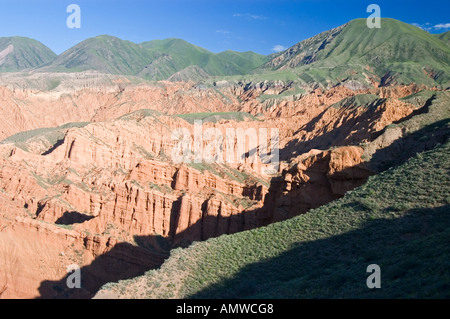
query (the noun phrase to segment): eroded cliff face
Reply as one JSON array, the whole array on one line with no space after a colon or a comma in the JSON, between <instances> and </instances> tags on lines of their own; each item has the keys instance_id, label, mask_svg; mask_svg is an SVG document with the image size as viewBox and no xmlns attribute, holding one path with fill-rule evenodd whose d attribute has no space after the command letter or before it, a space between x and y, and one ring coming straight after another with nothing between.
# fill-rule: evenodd
<instances>
[{"instance_id":1,"label":"eroded cliff face","mask_svg":"<svg viewBox=\"0 0 450 319\"><path fill-rule=\"evenodd\" d=\"M213 89L205 90L198 89L191 84L185 83L160 82L154 85L132 86L123 87L122 84L104 86L100 84L86 87L77 86L74 90L42 91L31 89L18 89L0 86L0 98L2 118L0 132L0 140L19 132L42 128L59 126L71 122L102 122L115 119L138 110L149 109L168 114L172 114L204 112L221 112L230 109L229 100Z\"/></svg>"},{"instance_id":2,"label":"eroded cliff face","mask_svg":"<svg viewBox=\"0 0 450 319\"><path fill-rule=\"evenodd\" d=\"M42 244L42 253L51 255L48 261L43 257L35 263L50 263L59 270L56 276L45 275L45 270L40 271L30 270L36 276L31 280L27 270L21 271L21 267L28 268L27 260L30 250L16 243L14 253L21 262L13 276L28 283L27 289L25 284L13 284L10 279L4 278L8 288L3 295L7 297L61 297L68 294L58 276L63 277L69 262L84 266L83 271L91 283L79 297L89 296L104 283L126 277L119 270L125 271L126 276L136 276L142 271L159 266L167 256L169 247L188 244L194 241L236 232L255 227L254 213L242 214L246 207L262 200L267 188L269 178L254 171L250 172L245 163L233 166L217 164L195 166L189 164L172 162L170 155L175 143L171 138L171 130L183 126L193 130L192 125L179 118L167 116L148 116L139 120L127 118L111 122L94 123L84 127L69 129L62 140L44 152L40 143L27 144L26 150L12 144L1 144L0 174L1 204L2 214L0 228L8 240L2 247L6 255L14 237L23 238L23 245L44 227L50 238L41 238L39 234L36 242L43 243L47 241L58 242L56 246ZM5 267L10 264L9 257L4 259ZM96 268L108 268L103 272ZM58 255L62 252L65 259Z\"/></svg>"},{"instance_id":3,"label":"eroded cliff face","mask_svg":"<svg viewBox=\"0 0 450 319\"><path fill-rule=\"evenodd\" d=\"M417 87L379 88L358 91L339 86L326 91L319 89L285 101L260 102L260 94L277 94L289 89L289 84L280 82L255 85L217 85L215 89L201 89L192 84L166 83L99 90L90 88L73 90L67 93L19 91L7 87L0 90L2 112L8 115L3 120L2 137L27 129L60 125L69 122L94 122L65 129L56 135L39 132L0 144L0 256L0 269L7 269L0 278L0 294L6 298L57 297L90 297L105 283L133 277L160 265L167 256L170 248L187 245L193 242L262 226L301 214L342 196L348 191L363 184L373 172L365 164L361 144L372 140L388 125L406 117L418 108L397 99L417 91ZM279 171L269 175L263 163L250 161L217 163L176 163L172 157L176 141L172 140L172 131L183 127L194 135L194 125L172 114L207 111L237 111L263 114L254 120L205 122L202 129L214 128L224 132L228 129L278 129L281 160ZM83 290L69 291L65 283L67 267L73 263L82 267ZM240 149L236 143L227 144L223 140L222 148L235 154L235 158L245 157L250 149ZM362 94L377 94L378 99L361 106L353 100L345 100Z\"/></svg>"},{"instance_id":4,"label":"eroded cliff face","mask_svg":"<svg viewBox=\"0 0 450 319\"><path fill-rule=\"evenodd\" d=\"M2 117L0 129L0 140L20 132L41 128L55 127L71 122L102 122L112 120L139 110L150 109L169 115L205 112L227 112L234 111L247 112L254 115L263 114L270 118L278 117L283 118L295 115L298 118L318 115L325 107L338 102L347 97L363 94L375 94L382 98L401 98L415 93L424 88L415 85L352 90L344 86L339 86L328 89L316 89L303 94L296 94L292 82L286 81L267 81L259 83L216 83L216 87L205 87L183 82L160 82L152 84L130 84L128 80L104 75L91 75L81 74L79 79L73 79L71 74L55 89L50 91L36 88L23 88L29 86L29 82L5 85L10 82L19 81L15 78L0 78L0 110ZM286 97L264 100L259 99L264 95L275 95L283 93ZM39 82L43 79L33 79ZM289 96L291 90L293 95ZM308 122L306 118L304 124Z\"/></svg>"},{"instance_id":5,"label":"eroded cliff face","mask_svg":"<svg viewBox=\"0 0 450 319\"><path fill-rule=\"evenodd\" d=\"M305 213L309 210L323 205L341 197L347 192L362 185L374 172L367 168L361 158L364 152L361 147L349 146L326 151L313 150L296 158L289 167L283 170L281 176L273 179L269 191L266 196L264 206L260 213L259 217L265 216L267 224L288 219Z\"/></svg>"}]
</instances>

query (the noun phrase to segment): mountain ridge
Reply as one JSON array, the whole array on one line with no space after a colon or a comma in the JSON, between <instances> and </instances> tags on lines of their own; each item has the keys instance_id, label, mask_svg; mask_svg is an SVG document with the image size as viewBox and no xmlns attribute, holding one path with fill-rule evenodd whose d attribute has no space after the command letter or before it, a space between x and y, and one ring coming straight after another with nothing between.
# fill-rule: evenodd
<instances>
[{"instance_id":1,"label":"mountain ridge","mask_svg":"<svg viewBox=\"0 0 450 319\"><path fill-rule=\"evenodd\" d=\"M130 41L107 35L101 35L83 41L59 55L54 61L38 70L62 72L76 72L93 70L111 74L130 75L136 75L148 80L166 80L177 73L191 66L196 66L204 71L196 74L205 74L214 76L244 74L260 65L266 57L252 52L225 52L216 54L181 39L171 38L163 40L155 40L138 44Z\"/></svg>"},{"instance_id":2,"label":"mountain ridge","mask_svg":"<svg viewBox=\"0 0 450 319\"><path fill-rule=\"evenodd\" d=\"M450 47L442 40L449 36L444 33L438 37L412 25L393 19L383 18L381 22L381 29L371 29L367 28L365 19L357 19L341 26L300 42L276 56L270 61L261 67L259 71L286 72L294 72L307 82L325 85L326 81L335 80L338 84L341 80L348 79L355 80L361 84L377 85L402 84L416 83L431 86L439 85L446 86L450 85Z\"/></svg>"},{"instance_id":3,"label":"mountain ridge","mask_svg":"<svg viewBox=\"0 0 450 319\"><path fill-rule=\"evenodd\" d=\"M135 76L151 81L169 80L201 82L211 77L240 77L244 79L251 76L283 78L285 74L311 87L318 85L325 87L332 80L334 86L342 81L357 81L352 87L365 87L376 84L382 86L393 84L405 84L416 83L432 87L437 85L448 86L450 82L450 59L449 32L434 34L395 19L383 18L381 29L371 29L367 28L365 19L357 19L299 42L282 52L265 56L251 51L239 52L228 50L216 53L178 38L170 38L136 43L108 35L101 35L84 40L61 54L21 68L10 69L10 71L18 71L29 68L39 72L69 72L96 71L103 73L116 75ZM0 52L8 56L10 48L0 44Z\"/></svg>"}]
</instances>

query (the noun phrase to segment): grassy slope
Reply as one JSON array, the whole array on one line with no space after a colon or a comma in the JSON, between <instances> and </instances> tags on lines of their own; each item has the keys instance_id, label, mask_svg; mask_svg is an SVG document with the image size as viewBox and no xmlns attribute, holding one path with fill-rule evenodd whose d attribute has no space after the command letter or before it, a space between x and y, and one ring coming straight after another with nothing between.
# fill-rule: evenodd
<instances>
[{"instance_id":1,"label":"grassy slope","mask_svg":"<svg viewBox=\"0 0 450 319\"><path fill-rule=\"evenodd\" d=\"M180 39L158 40L137 44L109 36L101 36L86 40L60 55L55 62L47 66L45 70L74 72L88 70L96 70L106 73L138 76L150 80L164 80L176 73L182 71L181 78L200 80L204 71L210 75L228 80L258 81L271 80L295 81L304 86L312 85L318 83L323 86L349 79L368 85L366 76L375 76L379 79L388 74L397 84L424 84L428 86L441 85L446 86L450 84L450 48L448 44L448 32L438 35L432 35L414 26L392 19L382 19L382 29L367 29L366 19L358 19L338 28L341 32L327 31L292 47L299 49L293 54L288 50L277 55L264 56L251 52L240 52L227 51L216 54ZM269 63L263 68L256 69L272 58L285 57L275 67Z\"/></svg>"},{"instance_id":2,"label":"grassy slope","mask_svg":"<svg viewBox=\"0 0 450 319\"><path fill-rule=\"evenodd\" d=\"M353 78L362 82L365 78L364 74L375 75L380 78L389 73L394 76L397 83L402 84L416 83L432 86L438 84L446 85L450 83L450 48L444 41L448 35L432 35L425 31L411 25L392 19L382 19L381 29L371 29L367 28L365 19L357 19L348 23L339 33L328 31L299 43L275 58L278 59L282 58L282 62L277 62L275 67L269 62L260 70L263 74L269 71L279 70L284 73L288 70L299 76L300 80L309 83L317 82L326 85L327 80L341 80L349 78ZM424 68L430 73L435 73L435 79L424 73ZM297 53L290 55L290 49L301 48ZM276 77L279 72L271 72L272 77ZM326 45L322 45L326 39L328 39ZM277 77L282 78L282 74ZM309 57L313 57L312 61Z\"/></svg>"},{"instance_id":3,"label":"grassy slope","mask_svg":"<svg viewBox=\"0 0 450 319\"><path fill-rule=\"evenodd\" d=\"M378 102L383 100L384 99L380 99L377 95L371 94L361 94L345 98L338 102L332 105L331 106L331 107L340 108L352 106L353 107L359 107L363 106L367 107L370 105L376 105Z\"/></svg>"},{"instance_id":4,"label":"grassy slope","mask_svg":"<svg viewBox=\"0 0 450 319\"><path fill-rule=\"evenodd\" d=\"M368 166L375 171L381 171L398 164L407 161L412 155L432 148L438 143L443 143L450 135L450 92L438 92L425 90L401 99L403 101L421 107L414 115L404 119L401 123L395 124L394 123L384 128L380 135L371 142L360 144L365 150L364 159L369 161Z\"/></svg>"},{"instance_id":5,"label":"grassy slope","mask_svg":"<svg viewBox=\"0 0 450 319\"><path fill-rule=\"evenodd\" d=\"M242 112L212 112L208 113L199 113L181 114L176 116L181 118L192 124L196 121L211 122L217 122L223 120L243 121L246 119L253 120L257 120L251 114Z\"/></svg>"},{"instance_id":6,"label":"grassy slope","mask_svg":"<svg viewBox=\"0 0 450 319\"><path fill-rule=\"evenodd\" d=\"M73 128L80 128L84 127L90 123L88 122L79 122L77 123L68 123L64 125L58 127L46 128L41 128L33 130L20 132L9 137L0 142L0 144L7 144L11 143L20 148L28 152L28 145L33 142L35 143L39 143L42 151L47 150L54 146L59 141L63 139L68 129Z\"/></svg>"},{"instance_id":7,"label":"grassy slope","mask_svg":"<svg viewBox=\"0 0 450 319\"><path fill-rule=\"evenodd\" d=\"M246 74L260 66L267 61L268 57L252 52L238 52L229 50L224 52L218 53L216 56L219 61L217 63L220 67L221 75Z\"/></svg>"},{"instance_id":8,"label":"grassy slope","mask_svg":"<svg viewBox=\"0 0 450 319\"><path fill-rule=\"evenodd\" d=\"M221 53L215 54L207 50L189 43L183 40L171 38L170 39L150 41L142 43L141 46L152 51L162 54L169 54L172 58L172 74L176 72L184 69L189 66L194 65L198 66L211 75L218 76L240 74L245 74L258 67L268 60L265 56L257 54L253 52L242 52L226 51Z\"/></svg>"},{"instance_id":9,"label":"grassy slope","mask_svg":"<svg viewBox=\"0 0 450 319\"><path fill-rule=\"evenodd\" d=\"M145 65L157 57L155 54L142 48L138 45L129 41L125 41L115 37L103 35L85 40L77 45L61 54L53 63L44 69L54 71L77 72L89 70L96 70L101 72L113 74L134 75L141 71Z\"/></svg>"},{"instance_id":10,"label":"grassy slope","mask_svg":"<svg viewBox=\"0 0 450 319\"><path fill-rule=\"evenodd\" d=\"M443 41L449 46L450 46L450 31L445 32L440 34L435 34L434 36Z\"/></svg>"},{"instance_id":11,"label":"grassy slope","mask_svg":"<svg viewBox=\"0 0 450 319\"><path fill-rule=\"evenodd\" d=\"M389 72L398 74L397 81L407 83L413 82L420 83L428 83L431 79L423 73L423 67L435 70L443 70L447 72L435 81L439 83L446 82L450 79L448 73L450 65L450 50L441 40L437 39L427 32L408 24L392 19L383 19L381 29L367 29L365 18L352 21L336 38L336 39L319 54L319 62L315 67L331 67L339 65L354 64L368 65L374 68L374 73L380 77Z\"/></svg>"},{"instance_id":12,"label":"grassy slope","mask_svg":"<svg viewBox=\"0 0 450 319\"><path fill-rule=\"evenodd\" d=\"M449 191L450 187L450 142L427 152L418 154L403 165L370 178L367 184L347 194L341 199L293 219L261 228L228 236L224 236L195 244L188 248L175 250L160 270L149 271L144 276L103 287L127 298L166 298L170 297L217 298L412 298L450 297L450 245ZM366 267L373 263L381 265L382 289L371 290L366 287Z\"/></svg>"},{"instance_id":13,"label":"grassy slope","mask_svg":"<svg viewBox=\"0 0 450 319\"><path fill-rule=\"evenodd\" d=\"M13 45L14 51L7 56L5 60L0 66L0 72L15 72L30 68L36 67L52 61L56 58L56 54L43 44L35 40L22 37L9 37L5 38L0 38L0 52L6 49L9 45Z\"/></svg>"},{"instance_id":14,"label":"grassy slope","mask_svg":"<svg viewBox=\"0 0 450 319\"><path fill-rule=\"evenodd\" d=\"M382 24L380 29L369 29L366 25L366 19L357 19L350 22L336 38L332 43L326 46L324 50L320 53L319 60L328 59L330 64L340 64L358 59L365 62L382 64L383 63L414 62L425 62L430 63L437 62L450 65L450 50L440 41L427 32L416 27L393 19L382 19ZM377 57L379 58L383 57L383 61L376 61Z\"/></svg>"}]
</instances>

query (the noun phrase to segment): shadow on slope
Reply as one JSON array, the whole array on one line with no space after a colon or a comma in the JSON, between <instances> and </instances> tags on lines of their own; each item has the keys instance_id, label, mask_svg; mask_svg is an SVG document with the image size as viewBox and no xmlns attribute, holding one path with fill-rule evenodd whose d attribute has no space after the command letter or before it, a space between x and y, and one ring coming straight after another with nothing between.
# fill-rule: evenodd
<instances>
[{"instance_id":1,"label":"shadow on slope","mask_svg":"<svg viewBox=\"0 0 450 319\"><path fill-rule=\"evenodd\" d=\"M257 211L257 226L265 226L274 222L282 221L306 213L310 210L329 203L344 196L346 192L350 191L366 183L368 177L386 170L403 164L418 153L434 149L439 144L445 144L450 138L449 118L426 126L417 131L395 140L391 145L377 150L373 155L370 161L361 163L332 174L327 173L327 162L319 160L302 172L302 174L311 177L307 182L295 183L290 179L286 180L286 174L272 179L270 185L268 193L265 198L264 206ZM298 171L294 168L287 172L295 177Z\"/></svg>"},{"instance_id":2,"label":"shadow on slope","mask_svg":"<svg viewBox=\"0 0 450 319\"><path fill-rule=\"evenodd\" d=\"M69 289L67 286L67 278L73 273L69 273L61 279L56 281L47 280L42 282L39 288L40 295L39 299L85 299L92 298L101 286L109 282L115 282L121 280L133 278L137 276L143 275L146 271L160 267L164 261L168 256L168 254L160 253L124 242L117 244L110 250L96 257L91 264L81 267L81 289ZM145 247L152 247L156 241L160 242L159 236L136 236L136 242ZM85 237L85 246L88 240ZM108 241L106 247L110 246Z\"/></svg>"},{"instance_id":3,"label":"shadow on slope","mask_svg":"<svg viewBox=\"0 0 450 319\"><path fill-rule=\"evenodd\" d=\"M274 258L249 265L242 269L233 277L211 286L189 297L192 298L372 298L450 298L450 247L447 242L450 237L450 204L434 209L416 209L406 212L403 217L394 219L382 219L370 220L355 230L325 239L295 244L290 250ZM370 274L365 272L369 264L378 264L381 268L381 289L367 289L366 280Z\"/></svg>"},{"instance_id":4,"label":"shadow on slope","mask_svg":"<svg viewBox=\"0 0 450 319\"><path fill-rule=\"evenodd\" d=\"M280 160L289 160L295 150L297 155L311 151L313 149L318 149L325 150L331 147L340 146L357 145L364 140L373 138L373 127L376 120L382 117L384 110L377 108L386 101L383 99L377 99L372 102L364 106L347 105L339 107L339 115L334 115L341 118L340 122L325 125L320 124L326 120L325 116L334 106L330 106L302 127L297 130L294 135L303 132L305 137L309 134L316 132L314 137L308 140L294 139L288 142L284 148L280 150ZM350 116L352 111L362 107L365 111L357 116Z\"/></svg>"},{"instance_id":5,"label":"shadow on slope","mask_svg":"<svg viewBox=\"0 0 450 319\"><path fill-rule=\"evenodd\" d=\"M395 141L388 147L377 150L373 155L369 165L373 169L380 171L386 170L390 167L400 165L404 163L412 156L421 152L431 150L439 144L443 144L447 142L450 137L450 119L445 119L426 126L419 130L411 133Z\"/></svg>"},{"instance_id":6,"label":"shadow on slope","mask_svg":"<svg viewBox=\"0 0 450 319\"><path fill-rule=\"evenodd\" d=\"M91 216L74 211L68 212L70 211L66 211L62 216L55 221L55 224L60 225L70 225L82 223L86 221L88 221L94 218L94 216Z\"/></svg>"},{"instance_id":7,"label":"shadow on slope","mask_svg":"<svg viewBox=\"0 0 450 319\"><path fill-rule=\"evenodd\" d=\"M440 267L435 278L418 259L421 255L427 260L433 259L427 255L427 247L442 248L448 258L448 251L441 247L437 237L442 238L440 231L447 231L448 221L443 217L450 207L448 205L439 209L410 211L408 215L398 220L376 220L370 222L362 228L349 233L327 239L309 243L303 243L275 259L249 266L241 271L236 277L192 296L196 298L210 297L221 298L267 297L275 296L292 298L353 296L382 297L388 296L401 297L403 287L409 291L421 282L425 289L417 292L417 296L427 296L427 285L439 286L438 278L444 274ZM291 208L283 214L284 205L276 206L278 217L274 221L276 202L292 205L293 201L285 194L270 201L266 200L262 208L230 216L206 216L206 204L202 205L203 218L175 236L179 215L180 199L174 203L170 221L169 242L159 236L135 236L136 246L126 243L118 243L109 251L99 256L90 264L81 269L83 289L68 290L66 283L67 276L58 281L43 281L39 290L42 298L91 298L106 283L132 278L142 275L148 270L160 267L168 255L155 253L152 247L164 247L164 251L177 247L187 247L193 242L255 228L296 216ZM392 145L378 151L374 154L370 165L378 165L386 158L393 159L388 164L397 165L403 163L418 152L433 148L438 143L443 143L449 139L448 120L442 120L395 141ZM388 289L367 292L365 284L365 268L371 263L379 263L384 273L394 286L387 285ZM356 167L349 170L348 174L356 185L352 189L364 183L358 176ZM328 203L338 198L329 197L318 205L305 206L305 211ZM273 179L270 189L280 189L279 180ZM425 282L420 279L420 272L431 278ZM412 258L401 254L408 250L412 253ZM417 276L413 273L418 266ZM402 240L408 236L414 239ZM303 274L300 269L308 269ZM414 247L423 247L418 250Z\"/></svg>"},{"instance_id":8,"label":"shadow on slope","mask_svg":"<svg viewBox=\"0 0 450 319\"><path fill-rule=\"evenodd\" d=\"M310 133L317 131L322 132L309 140L304 140L296 139L289 142L280 152L280 158L283 160L290 160L294 151L298 154L306 153L314 149L319 149L324 150L331 147L357 145L366 140L373 141L386 132L387 127L379 131L374 131L373 126L377 119L381 119L385 110L377 108L384 103L387 99L375 99L375 100L363 106L356 106L352 104L340 107L340 113L350 112L352 109L361 108L365 108L365 112L358 116L354 117L350 116L343 118L342 122L337 124L332 128L326 126L318 130L320 124L328 110L335 106L331 106L324 111L294 133L295 136L301 132ZM409 121L414 117L424 114L430 113L430 108L436 99L436 95L433 95L420 107L407 116L391 124L396 125ZM412 140L420 138L421 131L413 134L408 138ZM426 133L439 126L442 121L431 125ZM398 141L397 144L405 142L403 141Z\"/></svg>"},{"instance_id":9,"label":"shadow on slope","mask_svg":"<svg viewBox=\"0 0 450 319\"><path fill-rule=\"evenodd\" d=\"M72 273L68 274L59 280L54 281L48 280L43 281L39 287L40 299L85 299L92 298L103 285L140 276L149 270L159 268L168 257L170 249L177 247L187 247L194 241L202 241L214 237L244 230L244 213L227 217L223 216L212 216L206 215L206 205L202 206L203 218L180 233L175 234L181 201L179 200L174 202L171 215L169 237L165 238L161 236L134 236L135 245L125 242L121 242L114 245L109 242L109 238L99 236L93 238L94 243L89 243L87 238L84 239L86 247L98 245L105 248L106 252L97 256L89 265L81 267L81 289L68 289L67 284L67 279ZM71 218L78 218L83 214L71 215L66 214L57 222L67 221ZM100 245L101 240L107 242Z\"/></svg>"}]
</instances>

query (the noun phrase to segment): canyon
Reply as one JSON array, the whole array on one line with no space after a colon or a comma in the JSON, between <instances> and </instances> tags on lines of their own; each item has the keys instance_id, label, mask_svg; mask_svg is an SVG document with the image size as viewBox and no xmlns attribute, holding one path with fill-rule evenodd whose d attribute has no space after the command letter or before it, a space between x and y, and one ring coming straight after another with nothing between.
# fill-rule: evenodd
<instances>
[{"instance_id":1,"label":"canyon","mask_svg":"<svg viewBox=\"0 0 450 319\"><path fill-rule=\"evenodd\" d=\"M413 26L391 19L383 19L385 30L367 29L365 19L358 19L299 43L284 51L267 56L229 51L215 54L179 39L158 40L137 44L110 36L101 36L85 40L58 56L38 41L25 38L0 38L0 298L92 298L106 284L135 278L160 267L175 252L199 242L253 230L291 219L339 199L365 185L370 178L403 163L419 152L430 150L448 141L450 49L445 41ZM173 133L182 130L191 136L187 154L211 149L211 140L215 141L215 157L222 151L236 161L175 161L174 156L180 146ZM234 131L277 132L276 144L269 136L259 136L256 144L248 137L194 139L200 121L201 133ZM70 289L65 282L72 265L81 267L82 289ZM278 151L279 159L274 163L266 162L270 152ZM251 159L251 153L264 154Z\"/></svg>"},{"instance_id":2,"label":"canyon","mask_svg":"<svg viewBox=\"0 0 450 319\"><path fill-rule=\"evenodd\" d=\"M8 137L0 144L0 226L2 269L10 269L2 274L3 298L90 298L105 283L134 277L149 269L157 267L168 257L171 248L187 246L196 241L256 228L297 216L340 197L364 183L368 177L377 173L364 160L364 145L369 143L389 125L406 118L421 107L401 100L423 89L415 85L353 90L343 87L315 90L294 98L261 102L261 94L274 94L289 90L289 84L283 82L254 84L222 83L222 87L199 88L193 83L124 84L120 82L107 86L101 83L112 79L101 74L94 81L66 78L67 88L49 92L31 88L18 90L11 85L0 88L2 105L2 138ZM224 131L228 128L279 129L280 169L274 174L266 174L262 161L256 162L199 164L173 163L171 156L175 144L170 135L176 128L186 128L193 134L194 124L182 116L186 114L218 114L211 120L203 117L203 130L214 128ZM65 284L66 267L72 264L80 265L85 283L82 290L68 290ZM238 157L245 157L249 149L239 150L235 143L233 151ZM365 106L358 105L360 98L370 97ZM241 118L226 117L227 114L249 114Z\"/></svg>"}]
</instances>

